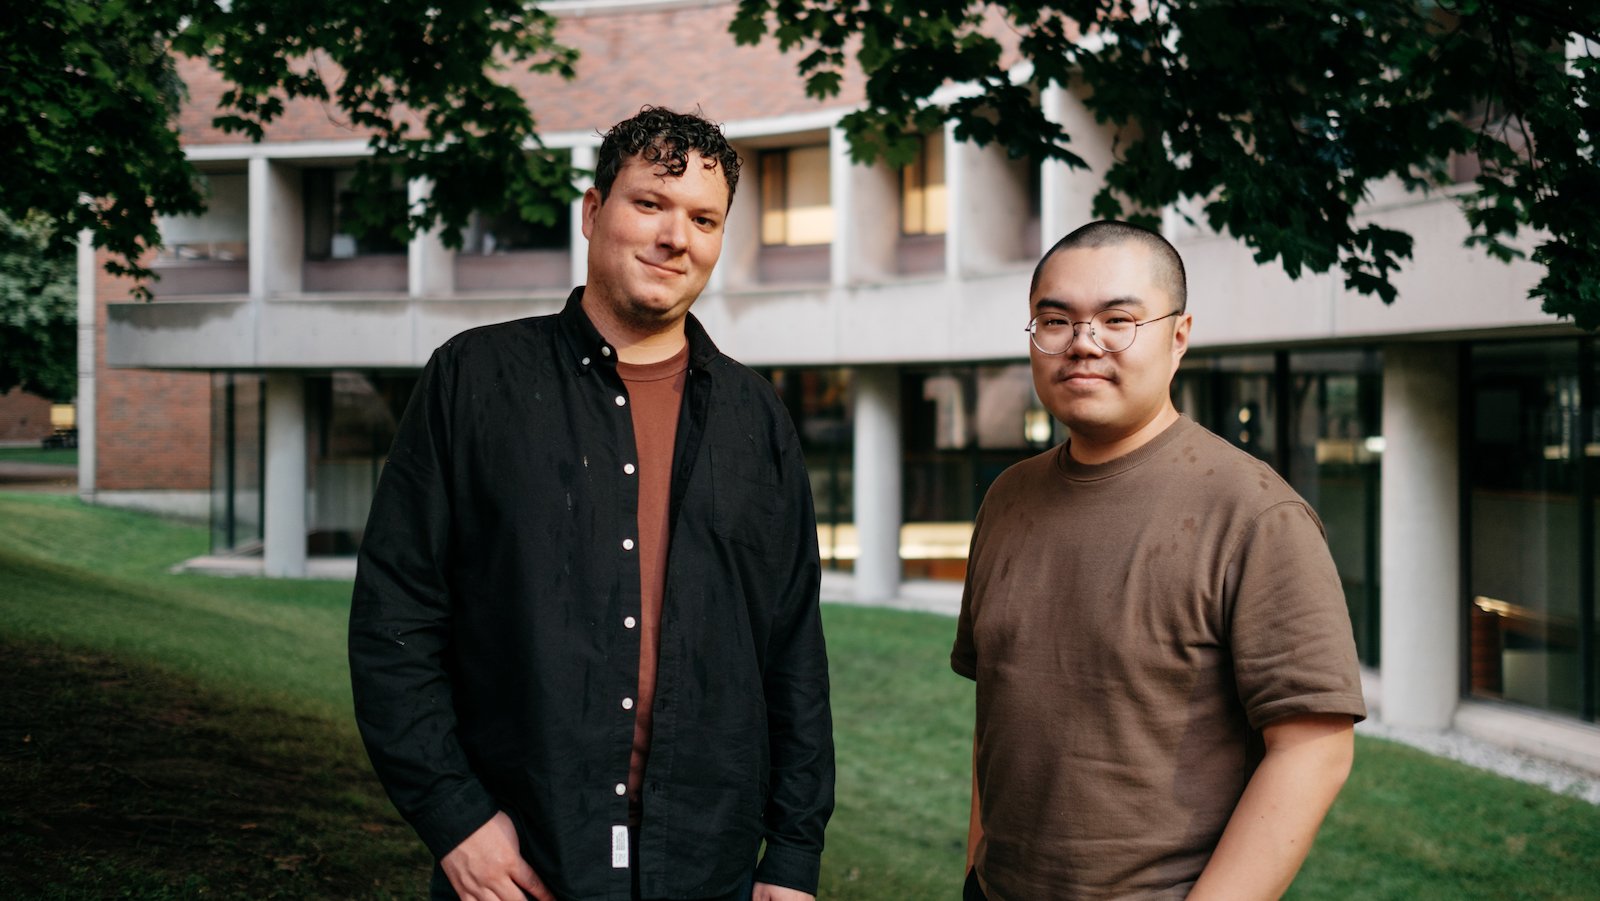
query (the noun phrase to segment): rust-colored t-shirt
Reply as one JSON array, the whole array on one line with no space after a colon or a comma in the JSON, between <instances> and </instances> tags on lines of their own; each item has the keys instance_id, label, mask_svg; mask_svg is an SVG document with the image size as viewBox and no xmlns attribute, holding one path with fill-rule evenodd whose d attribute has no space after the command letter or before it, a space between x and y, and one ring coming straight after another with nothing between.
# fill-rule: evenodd
<instances>
[{"instance_id":1,"label":"rust-colored t-shirt","mask_svg":"<svg viewBox=\"0 0 1600 901\"><path fill-rule=\"evenodd\" d=\"M637 456L632 474L639 480L637 519L641 588L639 683L634 703L635 727L628 782L631 822L639 823L642 780L649 749L658 652L658 636L670 541L669 513L671 477L678 420L688 367L688 345L668 360L650 364L616 364L629 396Z\"/></svg>"},{"instance_id":2,"label":"rust-colored t-shirt","mask_svg":"<svg viewBox=\"0 0 1600 901\"><path fill-rule=\"evenodd\" d=\"M977 682L976 764L984 835L977 851L976 872L993 901L1029 901L1040 898L1183 898L1199 877L1262 754L1261 727L1296 713L1365 715L1352 634L1341 586L1316 515L1273 471L1185 417L1140 449L1104 465L1080 465L1061 447L1011 467L989 489L977 521L951 666Z\"/></svg>"}]
</instances>

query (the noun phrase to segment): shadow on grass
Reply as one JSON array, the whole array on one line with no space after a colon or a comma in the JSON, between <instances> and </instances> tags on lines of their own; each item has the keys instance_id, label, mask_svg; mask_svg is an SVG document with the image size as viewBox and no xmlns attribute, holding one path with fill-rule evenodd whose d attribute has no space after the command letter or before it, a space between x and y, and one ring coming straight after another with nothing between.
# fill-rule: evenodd
<instances>
[{"instance_id":1,"label":"shadow on grass","mask_svg":"<svg viewBox=\"0 0 1600 901\"><path fill-rule=\"evenodd\" d=\"M190 680L97 655L63 650L50 644L0 640L0 814L0 898L177 897L327 898L417 896L426 884L430 859L409 828L388 806L350 727L219 696Z\"/></svg>"}]
</instances>

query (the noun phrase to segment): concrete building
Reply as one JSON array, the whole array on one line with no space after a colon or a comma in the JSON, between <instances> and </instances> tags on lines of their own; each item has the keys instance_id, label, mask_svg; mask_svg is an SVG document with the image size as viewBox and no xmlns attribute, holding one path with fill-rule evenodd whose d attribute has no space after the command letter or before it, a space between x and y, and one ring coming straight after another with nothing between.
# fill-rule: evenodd
<instances>
[{"instance_id":1,"label":"concrete building","mask_svg":"<svg viewBox=\"0 0 1600 901\"><path fill-rule=\"evenodd\" d=\"M1181 409L1279 470L1322 514L1342 574L1362 659L1381 680L1384 721L1431 728L1452 726L1600 771L1600 657L1595 616L1600 416L1595 339L1544 315L1526 295L1540 273L1462 248L1468 228L1449 191L1427 197L1380 190L1361 215L1415 236L1415 258L1397 278L1400 300L1391 306L1346 291L1337 275L1291 280L1232 241L1168 217L1167 233L1189 264L1194 345L1174 390ZM615 13L571 5L559 37L583 51L576 82L526 81L546 141L589 165L602 129L647 102L702 111L725 125L747 163L720 265L694 312L728 353L770 374L805 440L829 565L853 566L862 596L888 596L903 577L960 578L972 515L998 472L1063 437L1033 396L1026 361L1027 281L1042 248L1088 218L1099 173L1024 164L937 132L926 136L919 161L903 170L852 164L837 122L861 96L855 81L827 105L806 98L792 60L767 47L735 47L726 32L730 3L652 2ZM219 84L203 67L183 67L192 97L182 116L187 153L210 178L211 210L201 218L167 221L155 303L128 302L125 286L103 276L84 279L83 494L96 502L143 503L210 516L216 552L259 553L267 574L298 576L317 555L349 555L358 543L373 485L415 375L436 345L472 325L556 311L585 268L576 210L555 230L479 220L458 252L426 234L403 246L357 240L340 229L341 186L365 144L314 104L296 104L261 144L239 143L208 125ZM1098 171L1109 163L1110 141L1072 90L1052 90L1040 102L1070 130Z\"/></svg>"}]
</instances>

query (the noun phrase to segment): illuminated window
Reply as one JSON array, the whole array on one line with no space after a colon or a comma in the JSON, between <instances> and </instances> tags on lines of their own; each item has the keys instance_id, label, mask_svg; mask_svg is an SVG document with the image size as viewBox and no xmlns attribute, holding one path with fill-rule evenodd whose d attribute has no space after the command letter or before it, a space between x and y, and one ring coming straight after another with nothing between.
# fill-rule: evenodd
<instances>
[{"instance_id":1,"label":"illuminated window","mask_svg":"<svg viewBox=\"0 0 1600 901\"><path fill-rule=\"evenodd\" d=\"M922 136L920 149L914 162L901 169L901 232L906 235L930 235L945 234L948 226L944 144L942 131Z\"/></svg>"},{"instance_id":2,"label":"illuminated window","mask_svg":"<svg viewBox=\"0 0 1600 901\"><path fill-rule=\"evenodd\" d=\"M759 160L761 184L761 240L764 245L815 245L831 243L835 232L830 199L829 151L827 144L761 152Z\"/></svg>"}]
</instances>

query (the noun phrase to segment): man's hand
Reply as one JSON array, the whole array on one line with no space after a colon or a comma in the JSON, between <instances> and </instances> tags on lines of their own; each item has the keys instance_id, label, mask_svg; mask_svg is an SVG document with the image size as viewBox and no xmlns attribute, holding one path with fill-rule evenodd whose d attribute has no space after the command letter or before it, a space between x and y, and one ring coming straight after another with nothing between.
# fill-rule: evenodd
<instances>
[{"instance_id":1,"label":"man's hand","mask_svg":"<svg viewBox=\"0 0 1600 901\"><path fill-rule=\"evenodd\" d=\"M758 882L754 884L752 895L752 901L815 901L815 896L790 888Z\"/></svg>"},{"instance_id":2,"label":"man's hand","mask_svg":"<svg viewBox=\"0 0 1600 901\"><path fill-rule=\"evenodd\" d=\"M539 901L555 901L554 896L520 854L519 840L509 816L502 810L441 859L441 867L458 895L465 901L523 901L525 892Z\"/></svg>"}]
</instances>

